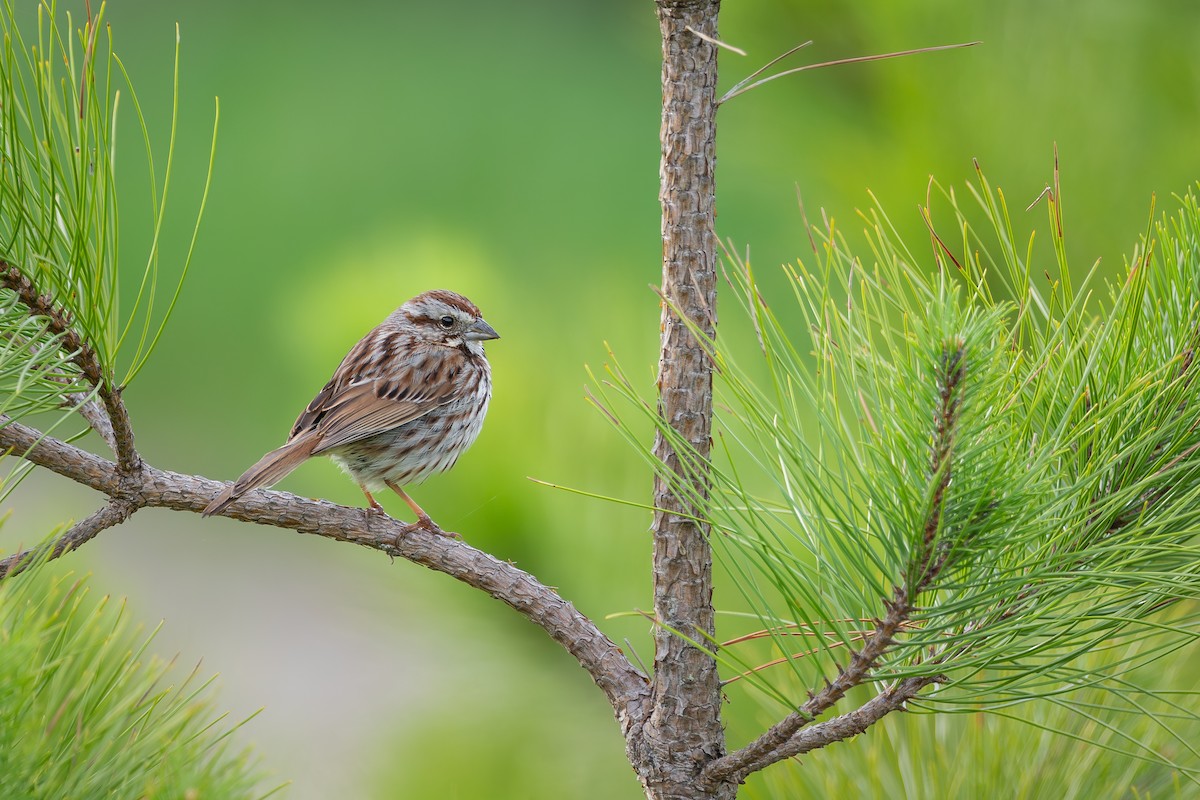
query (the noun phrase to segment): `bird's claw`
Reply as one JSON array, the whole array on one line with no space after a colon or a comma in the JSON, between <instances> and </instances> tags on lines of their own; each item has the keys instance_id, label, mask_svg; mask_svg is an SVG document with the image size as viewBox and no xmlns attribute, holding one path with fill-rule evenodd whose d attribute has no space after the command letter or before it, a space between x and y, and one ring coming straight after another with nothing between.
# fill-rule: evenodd
<instances>
[{"instance_id":1,"label":"bird's claw","mask_svg":"<svg viewBox=\"0 0 1200 800\"><path fill-rule=\"evenodd\" d=\"M459 533L444 530L428 516L422 516L414 526L433 534L454 539L462 539Z\"/></svg>"},{"instance_id":2,"label":"bird's claw","mask_svg":"<svg viewBox=\"0 0 1200 800\"><path fill-rule=\"evenodd\" d=\"M382 506L376 503L372 503L369 507L363 509L364 517L365 529L370 532L373 519L377 520L381 517L388 517Z\"/></svg>"},{"instance_id":3,"label":"bird's claw","mask_svg":"<svg viewBox=\"0 0 1200 800\"><path fill-rule=\"evenodd\" d=\"M418 531L429 533L434 535L453 539L462 540L461 535L456 532L446 531L439 526L429 516L423 516L413 523L405 524L403 528L397 535L392 547L398 547L400 543L401 538L410 533Z\"/></svg>"}]
</instances>

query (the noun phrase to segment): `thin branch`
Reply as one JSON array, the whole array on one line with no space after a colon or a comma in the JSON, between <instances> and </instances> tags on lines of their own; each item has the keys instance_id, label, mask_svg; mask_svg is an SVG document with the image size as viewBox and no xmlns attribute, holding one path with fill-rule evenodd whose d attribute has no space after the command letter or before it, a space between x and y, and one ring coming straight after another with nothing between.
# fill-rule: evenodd
<instances>
[{"instance_id":1,"label":"thin branch","mask_svg":"<svg viewBox=\"0 0 1200 800\"><path fill-rule=\"evenodd\" d=\"M112 462L43 433L35 428L13 421L5 415L0 415L0 453L16 456L112 497L121 493L121 482L115 466Z\"/></svg>"},{"instance_id":2,"label":"thin branch","mask_svg":"<svg viewBox=\"0 0 1200 800\"><path fill-rule=\"evenodd\" d=\"M606 694L625 732L641 724L649 711L649 681L591 621L551 589L526 572L457 540L429 533L380 514L276 491L253 491L220 514L233 519L297 531L369 547L449 575L504 602L544 630L574 656ZM136 474L123 474L118 465L19 423L9 421L0 428L0 448L111 497L110 514L125 513L126 517L140 507L159 507L199 513L226 484L201 477L164 471L144 463ZM50 558L58 557L113 523L103 509L72 529L81 537L75 544L60 549L56 544Z\"/></svg>"},{"instance_id":3,"label":"thin branch","mask_svg":"<svg viewBox=\"0 0 1200 800\"><path fill-rule=\"evenodd\" d=\"M72 325L73 321L71 313L56 305L51 297L40 292L29 277L16 267L0 259L0 284L13 291L32 316L47 319L49 331L61 337L62 349L81 372L86 380L96 389L110 423L113 445L122 472L128 474L136 472L141 464L141 459L134 446L134 436L130 420L118 388L113 386L106 376L94 349Z\"/></svg>"},{"instance_id":4,"label":"thin branch","mask_svg":"<svg viewBox=\"0 0 1200 800\"><path fill-rule=\"evenodd\" d=\"M904 679L885 690L853 711L801 730L773 753L771 760L749 766L749 772L757 771L779 760L800 755L861 734L889 713L901 710L928 685L946 681L943 676L922 676Z\"/></svg>"},{"instance_id":5,"label":"thin branch","mask_svg":"<svg viewBox=\"0 0 1200 800\"><path fill-rule=\"evenodd\" d=\"M57 558L89 541L102 531L126 521L139 507L132 503L117 499L111 499L107 504L82 521L76 524L51 542L41 546L29 549L0 560L0 580L19 574L29 567L45 561Z\"/></svg>"},{"instance_id":6,"label":"thin branch","mask_svg":"<svg viewBox=\"0 0 1200 800\"><path fill-rule=\"evenodd\" d=\"M960 414L966 368L963 342L953 341L944 344L937 377L938 399L934 413L931 462L929 466L932 485L931 502L923 523L918 547L912 553L903 578L894 588L892 600L883 599L886 615L875 623L874 631L865 640L861 650L851 653L849 664L819 692L811 694L808 701L740 750L712 761L702 771L700 778L703 785L713 786L731 780L741 783L749 774L789 756L790 743L797 733L838 702L853 688L870 678L871 670L895 643L895 638L906 626L919 596L931 586L948 562L949 550L939 546L939 534L942 530L945 493L950 484L953 449ZM934 681L934 676L909 679L922 682L918 689Z\"/></svg>"},{"instance_id":7,"label":"thin branch","mask_svg":"<svg viewBox=\"0 0 1200 800\"><path fill-rule=\"evenodd\" d=\"M746 85L738 84L719 99L718 104L722 104L735 97L776 79L801 72L821 68L856 63L870 62L924 53L969 47L982 43L978 41L920 48L881 54L840 59L798 67L783 71ZM780 57L785 57L796 50L792 50Z\"/></svg>"},{"instance_id":8,"label":"thin branch","mask_svg":"<svg viewBox=\"0 0 1200 800\"><path fill-rule=\"evenodd\" d=\"M99 435L115 455L117 451L117 445L112 425L102 404L95 399L74 393L63 393L61 406L76 411L87 423L91 429Z\"/></svg>"},{"instance_id":9,"label":"thin branch","mask_svg":"<svg viewBox=\"0 0 1200 800\"><path fill-rule=\"evenodd\" d=\"M713 785L732 780L740 783L750 774L786 757L780 754L794 735L839 701L853 688L869 678L870 671L895 641L895 637L907 621L914 608L904 587L895 587L893 600L882 600L888 611L883 619L876 621L875 629L861 650L852 653L849 663L837 676L796 711L786 716L754 741L737 751L709 763L701 774L700 779L703 785Z\"/></svg>"},{"instance_id":10,"label":"thin branch","mask_svg":"<svg viewBox=\"0 0 1200 800\"><path fill-rule=\"evenodd\" d=\"M65 388L58 398L60 407L77 412L85 420L89 427L101 437L115 455L117 451L115 439L111 423L103 406L97 401L92 393L85 393L70 390L78 387L74 376L52 374L48 372L43 376L51 382L61 385ZM52 346L48 344L41 344L12 332L5 332L1 335L20 346L25 347L36 359L43 348ZM57 341L53 347L58 349Z\"/></svg>"}]
</instances>

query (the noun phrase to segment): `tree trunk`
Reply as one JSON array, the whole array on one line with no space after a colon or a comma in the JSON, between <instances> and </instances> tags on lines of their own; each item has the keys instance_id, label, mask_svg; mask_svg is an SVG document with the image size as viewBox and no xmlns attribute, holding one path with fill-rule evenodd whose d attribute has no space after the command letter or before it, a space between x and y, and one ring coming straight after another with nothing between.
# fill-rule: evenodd
<instances>
[{"instance_id":1,"label":"tree trunk","mask_svg":"<svg viewBox=\"0 0 1200 800\"><path fill-rule=\"evenodd\" d=\"M696 780L703 766L726 752L721 721L721 692L715 660L671 630L700 641L713 634L712 561L707 528L687 518L695 512L687 501L673 493L665 479L655 481L654 549L655 667L652 711L644 729L643 750L634 761L648 798L655 800L733 799L737 786L725 783L712 791L700 790ZM663 293L668 302L709 337L715 333L715 274L714 189L717 47L699 35L716 38L719 0L657 0L663 47L663 89L661 187L663 254ZM661 416L705 458L711 445L712 364L698 342L667 302L663 304L658 387ZM655 441L655 454L674 472L682 474L677 456L661 433ZM708 477L692 475L698 496L707 497Z\"/></svg>"}]
</instances>

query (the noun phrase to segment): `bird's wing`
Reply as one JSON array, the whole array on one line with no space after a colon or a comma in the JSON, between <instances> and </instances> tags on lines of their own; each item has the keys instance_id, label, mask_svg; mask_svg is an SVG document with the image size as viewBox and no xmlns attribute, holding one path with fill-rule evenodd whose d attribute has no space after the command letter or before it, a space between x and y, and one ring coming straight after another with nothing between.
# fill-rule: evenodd
<instances>
[{"instance_id":1,"label":"bird's wing","mask_svg":"<svg viewBox=\"0 0 1200 800\"><path fill-rule=\"evenodd\" d=\"M320 440L313 452L314 455L382 433L418 419L438 407L453 400L449 393L434 393L420 387L405 397L394 390L396 384L372 380L367 380L348 386L324 398L321 393L301 418L310 417L311 428Z\"/></svg>"},{"instance_id":2,"label":"bird's wing","mask_svg":"<svg viewBox=\"0 0 1200 800\"><path fill-rule=\"evenodd\" d=\"M408 423L453 400L458 392L458 384L441 378L462 356L455 351L449 354L420 352L400 360L394 355L399 348L394 337L379 327L362 339L344 359L332 378L298 418L288 441L303 437L315 439L314 455L382 433Z\"/></svg>"}]
</instances>

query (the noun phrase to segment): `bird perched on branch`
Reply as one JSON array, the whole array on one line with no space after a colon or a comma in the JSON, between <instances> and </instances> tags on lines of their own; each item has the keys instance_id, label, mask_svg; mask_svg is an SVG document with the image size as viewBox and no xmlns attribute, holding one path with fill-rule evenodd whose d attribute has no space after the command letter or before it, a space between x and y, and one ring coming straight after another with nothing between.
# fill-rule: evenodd
<instances>
[{"instance_id":1,"label":"bird perched on branch","mask_svg":"<svg viewBox=\"0 0 1200 800\"><path fill-rule=\"evenodd\" d=\"M500 337L469 299L448 290L433 290L409 300L360 340L338 366L332 377L297 420L286 443L263 457L205 507L204 516L220 513L251 489L273 485L313 455L327 455L358 483L373 510L383 510L371 493L386 486L396 492L417 515L419 525L435 533L442 531L402 488L450 468L479 435L491 396L491 373L482 342Z\"/></svg>"}]
</instances>

